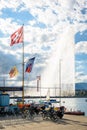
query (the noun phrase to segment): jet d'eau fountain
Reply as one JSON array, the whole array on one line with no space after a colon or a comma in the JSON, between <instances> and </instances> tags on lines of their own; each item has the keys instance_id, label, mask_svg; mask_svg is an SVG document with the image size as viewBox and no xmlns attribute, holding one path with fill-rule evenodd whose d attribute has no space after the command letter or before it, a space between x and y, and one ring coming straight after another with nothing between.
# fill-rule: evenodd
<instances>
[{"instance_id":1,"label":"jet d'eau fountain","mask_svg":"<svg viewBox=\"0 0 87 130\"><path fill-rule=\"evenodd\" d=\"M55 50L51 55L51 57L48 64L47 65L45 70L41 76L41 95L46 95L46 94L49 88L50 90L50 95L53 96L58 96L60 93L60 89L62 88L61 93L61 95L65 96L66 95L74 95L75 91L75 80L74 82L75 74L75 66L73 65L75 65L74 61L75 63L74 54L74 32L72 27L69 27L67 28L63 31L58 38L55 48ZM61 88L60 87L61 85Z\"/></svg>"}]
</instances>

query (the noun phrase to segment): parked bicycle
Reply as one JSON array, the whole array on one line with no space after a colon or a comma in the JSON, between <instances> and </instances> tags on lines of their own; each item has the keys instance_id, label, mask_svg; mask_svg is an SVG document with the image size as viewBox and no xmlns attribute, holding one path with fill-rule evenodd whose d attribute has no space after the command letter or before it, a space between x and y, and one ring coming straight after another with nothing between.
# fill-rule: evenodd
<instances>
[{"instance_id":1,"label":"parked bicycle","mask_svg":"<svg viewBox=\"0 0 87 130\"><path fill-rule=\"evenodd\" d=\"M44 107L42 107L42 118L45 119L50 119L55 122L59 121L58 120L58 117L53 107L47 108L49 109L44 109Z\"/></svg>"}]
</instances>

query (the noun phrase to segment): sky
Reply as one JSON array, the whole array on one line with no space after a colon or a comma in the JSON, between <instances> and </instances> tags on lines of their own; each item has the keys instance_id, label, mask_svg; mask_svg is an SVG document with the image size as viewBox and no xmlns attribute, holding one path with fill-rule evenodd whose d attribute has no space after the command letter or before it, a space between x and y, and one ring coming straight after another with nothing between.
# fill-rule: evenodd
<instances>
[{"instance_id":1,"label":"sky","mask_svg":"<svg viewBox=\"0 0 87 130\"><path fill-rule=\"evenodd\" d=\"M0 62L0 77L1 83L3 79L11 81L8 85L12 85L12 80L17 80L20 82L22 78L21 66L22 60L22 43L12 46L10 46L10 37L13 32L14 32L24 24L24 57L26 63L29 58L31 58L35 56L36 57L34 66L33 67L32 73L28 74L24 74L27 81L31 82L31 84L36 81L36 77L42 73L47 65L51 56L51 55L55 50L56 45L58 41L59 36L67 29L72 27L74 31L74 36L73 34L75 49L75 81L76 83L83 82L87 82L87 29L87 0L27 0L12 0L0 0ZM8 74L10 70L14 65L16 65L19 71L19 75L13 79L10 79Z\"/></svg>"}]
</instances>

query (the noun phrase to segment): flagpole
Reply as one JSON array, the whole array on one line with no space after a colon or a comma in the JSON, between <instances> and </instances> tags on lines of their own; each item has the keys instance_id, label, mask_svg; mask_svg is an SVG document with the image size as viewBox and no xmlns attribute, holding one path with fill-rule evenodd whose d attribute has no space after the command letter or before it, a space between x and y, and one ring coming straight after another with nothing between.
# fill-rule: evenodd
<instances>
[{"instance_id":1,"label":"flagpole","mask_svg":"<svg viewBox=\"0 0 87 130\"><path fill-rule=\"evenodd\" d=\"M22 49L22 74L23 72L22 77L22 99L24 104L24 25L23 23L22 27L15 31L11 36L11 41L10 46L14 46L12 45L19 43L23 43L22 46L23 46ZM12 73L12 72L11 71L11 73Z\"/></svg>"},{"instance_id":2,"label":"flagpole","mask_svg":"<svg viewBox=\"0 0 87 130\"><path fill-rule=\"evenodd\" d=\"M41 99L41 74L40 76L40 101Z\"/></svg>"},{"instance_id":3,"label":"flagpole","mask_svg":"<svg viewBox=\"0 0 87 130\"><path fill-rule=\"evenodd\" d=\"M24 103L24 23L23 26L23 38L22 51L22 95L23 105Z\"/></svg>"},{"instance_id":4,"label":"flagpole","mask_svg":"<svg viewBox=\"0 0 87 130\"><path fill-rule=\"evenodd\" d=\"M59 91L60 103L60 107L61 105L61 59L59 59Z\"/></svg>"}]
</instances>

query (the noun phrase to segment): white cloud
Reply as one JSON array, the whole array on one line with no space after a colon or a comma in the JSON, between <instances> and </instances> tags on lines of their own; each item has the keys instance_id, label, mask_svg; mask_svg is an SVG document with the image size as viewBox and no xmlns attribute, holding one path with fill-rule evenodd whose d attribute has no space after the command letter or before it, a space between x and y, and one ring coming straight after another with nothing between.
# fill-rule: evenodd
<instances>
[{"instance_id":1,"label":"white cloud","mask_svg":"<svg viewBox=\"0 0 87 130\"><path fill-rule=\"evenodd\" d=\"M21 1L19 0L10 1L12 0L8 1L10 0L0 0L0 9L1 11L4 7L4 9L7 8L11 8L15 10L16 12L17 7L20 5Z\"/></svg>"},{"instance_id":2,"label":"white cloud","mask_svg":"<svg viewBox=\"0 0 87 130\"><path fill-rule=\"evenodd\" d=\"M74 33L77 33L75 32L86 30L87 26L86 23L81 23L78 21L83 21L87 20L87 16L82 14L80 10L86 7L86 1L84 0L45 0L47 1L41 0L30 0L29 2L26 0L17 0L13 1L5 0L1 0L0 3L0 11L1 9L0 15L2 15L3 14L2 9L6 9L8 8L13 11L16 12L26 11L32 14L34 18L34 19L27 21L28 24L24 26L24 30L25 34L24 33L25 41L25 53L27 53L27 59L28 57L28 53L29 55L33 53L33 55L37 53L42 58L44 58L44 65L39 61L39 65L46 66L45 65L45 61L46 63L48 58L49 60L49 56L53 50L54 52L55 50L56 43L58 43L59 36L66 30L66 27L71 27L70 22L67 18L72 19L70 20L74 23L72 25L74 29ZM19 60L21 59L21 45L16 46L12 47L9 46L10 42L10 36L16 29L20 27L20 23L18 22L20 19L13 17L15 16L11 17L10 16L8 13L8 18L0 18L0 30L3 35L4 38L0 38L1 43L0 50L1 51L6 54L8 55L8 53L14 56ZM87 49L87 42L80 42L76 45L75 50L76 48L76 53L87 53L86 51ZM39 21L40 22L46 25L46 28L35 27L34 25L37 25L37 22L39 25ZM48 47L50 47L50 49L48 51L44 50Z\"/></svg>"},{"instance_id":3,"label":"white cloud","mask_svg":"<svg viewBox=\"0 0 87 130\"><path fill-rule=\"evenodd\" d=\"M82 53L87 54L87 42L79 42L79 43L75 45L75 50L76 54Z\"/></svg>"},{"instance_id":4,"label":"white cloud","mask_svg":"<svg viewBox=\"0 0 87 130\"><path fill-rule=\"evenodd\" d=\"M87 75L84 74L84 72L76 72L76 76L75 77L76 83L85 82L87 82Z\"/></svg>"},{"instance_id":5,"label":"white cloud","mask_svg":"<svg viewBox=\"0 0 87 130\"><path fill-rule=\"evenodd\" d=\"M75 23L74 26L75 33L80 32L81 32L87 29L87 24L85 23Z\"/></svg>"}]
</instances>

